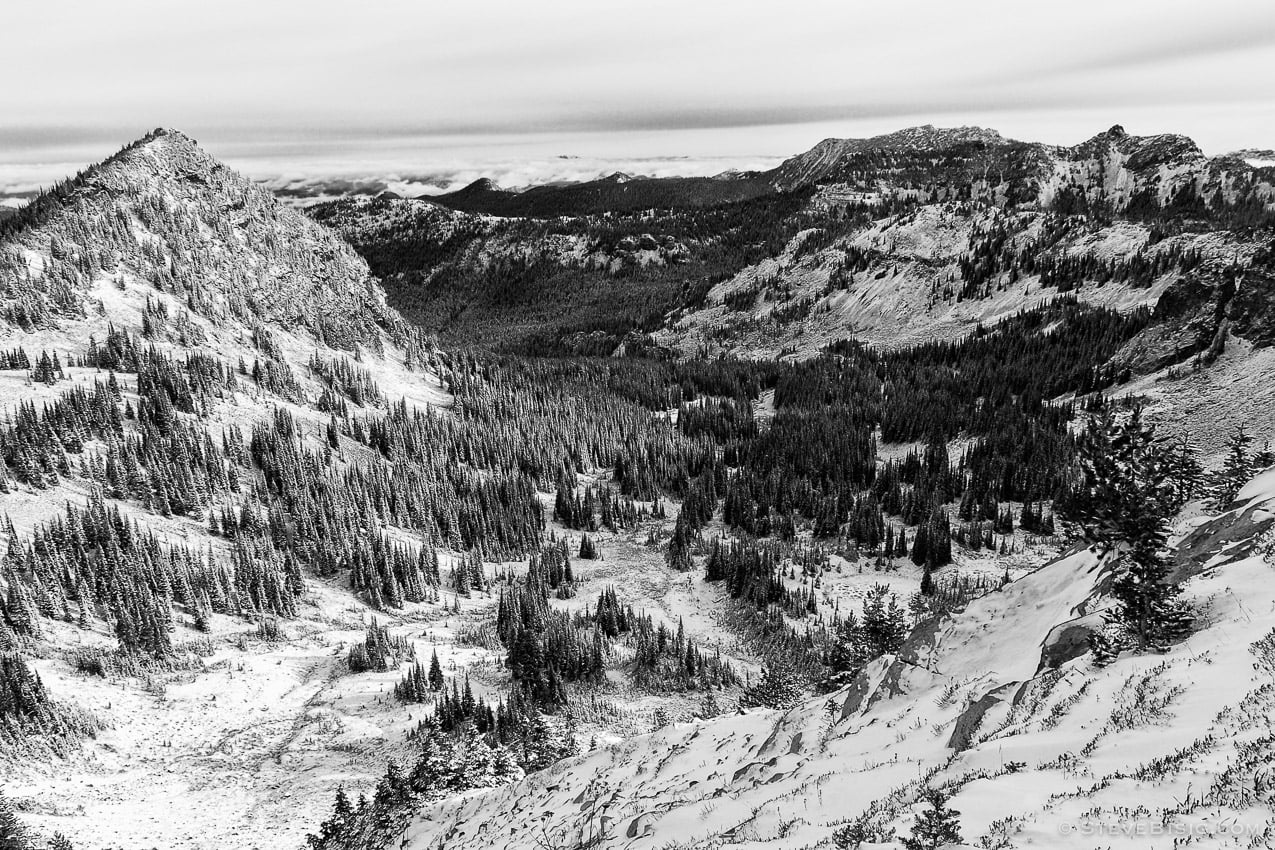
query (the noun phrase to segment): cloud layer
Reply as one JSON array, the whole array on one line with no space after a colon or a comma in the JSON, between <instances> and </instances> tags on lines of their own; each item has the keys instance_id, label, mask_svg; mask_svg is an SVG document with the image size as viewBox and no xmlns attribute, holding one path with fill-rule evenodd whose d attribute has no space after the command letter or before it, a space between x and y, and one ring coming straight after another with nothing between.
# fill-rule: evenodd
<instances>
[{"instance_id":1,"label":"cloud layer","mask_svg":"<svg viewBox=\"0 0 1275 850\"><path fill-rule=\"evenodd\" d=\"M1012 135L1073 142L1116 120L1134 129L1138 112L1148 119L1146 131L1170 130L1192 134L1208 150L1275 146L1274 96L1268 71L1275 63L1275 4L1238 0L1072 0L1065 4L1022 3L1018 0L847 2L841 0L737 1L729 5L663 0L615 0L603 5L581 0L472 0L461 5L397 0L355 5L339 0L226 0L206 5L149 1L10 3L5 11L7 68L32 69L18 84L0 87L0 181L46 182L55 167L78 167L156 125L180 127L251 172L288 154L302 168L339 159L341 168L386 162L406 152L405 172L432 175L568 153L616 161L670 157L773 157L805 149L821 135L858 135L925 121L941 124L987 123ZM689 140L693 149L673 150L670 142Z\"/></svg>"}]
</instances>

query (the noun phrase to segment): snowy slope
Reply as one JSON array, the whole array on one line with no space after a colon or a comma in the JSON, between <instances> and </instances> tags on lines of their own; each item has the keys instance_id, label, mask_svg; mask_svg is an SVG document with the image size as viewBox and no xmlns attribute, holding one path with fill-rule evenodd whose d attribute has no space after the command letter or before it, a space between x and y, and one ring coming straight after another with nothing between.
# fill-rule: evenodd
<instances>
[{"instance_id":1,"label":"snowy slope","mask_svg":"<svg viewBox=\"0 0 1275 850\"><path fill-rule=\"evenodd\" d=\"M448 673L491 665L488 650L459 646L458 630L495 603L484 595L462 602L459 616L439 604L413 604L391 616L373 611L349 590L347 581L310 579L296 619L282 623L283 641L262 641L253 622L214 614L209 633L197 632L187 614L175 615L178 665L105 679L76 672L71 656L80 646L116 647L117 639L100 620L85 629L50 619L32 653L32 663L55 700L92 712L107 728L62 759L0 751L0 785L28 822L46 835L60 830L82 847L263 848L298 845L329 808L336 784L367 791L422 712L406 710L388 696L400 673L349 675L343 658L374 615L426 657L436 648ZM63 198L50 198L24 228L0 240L0 349L56 354L64 364L84 355L91 337L102 343L110 328L140 335L144 320L156 323L145 344L179 358L198 350L228 364L272 360L291 370L301 394L283 396L244 376L212 406L202 423L216 441L231 424L248 431L279 406L292 412L306 437L314 441L331 416L314 406L323 384L310 368L310 360L353 362L372 375L387 403L402 401L417 408L445 408L451 401L440 380L441 356L391 309L363 261L343 240L214 160L180 132L156 132L81 175ZM74 474L41 491L13 481L0 497L0 515L11 520L21 541L37 526L90 498L90 486ZM52 385L33 383L28 370L0 370L0 420L9 423L19 402L44 403L108 377L98 369L67 366L65 378ZM159 516L132 502L109 500L164 543L203 549L224 560L230 545L198 519ZM136 374L117 375L125 399L136 400ZM358 413L377 417L381 408L370 405ZM11 311L24 304L29 322ZM365 451L347 440L345 452Z\"/></svg>"},{"instance_id":2,"label":"snowy slope","mask_svg":"<svg viewBox=\"0 0 1275 850\"><path fill-rule=\"evenodd\" d=\"M965 299L956 295L961 285L960 262L969 256L971 243L991 227L1006 226L1015 234L1013 244L1026 249L1038 235L1044 218L1038 213L975 209L957 204L934 204L903 215L885 217L811 252L802 248L814 231L798 234L780 256L756 264L710 289L705 308L677 317L655 338L685 354L703 350L759 357L810 357L830 342L851 337L881 348L903 347L931 340L959 338L979 323L988 324L1060 297L1057 285L1042 285L1039 274L998 276L988 295ZM1148 245L1147 227L1120 221L1108 227L1080 233L1048 249L1059 254L1108 260L1131 256ZM1125 311L1156 304L1161 294L1185 275L1173 270L1143 288L1119 282L1085 283L1066 293L1086 302ZM1199 252L1208 266L1219 268L1253 253L1255 246L1218 233L1199 235L1188 234L1159 242L1150 252L1177 250ZM844 266L847 249L864 252L870 259L865 270L854 271L845 289L829 286ZM729 306L730 296L755 289L760 295L744 310ZM794 319L784 312L801 303L807 306Z\"/></svg>"},{"instance_id":3,"label":"snowy slope","mask_svg":"<svg viewBox=\"0 0 1275 850\"><path fill-rule=\"evenodd\" d=\"M391 696L403 669L352 675L344 659L374 617L426 663L436 650L448 680L471 683L475 695L493 702L508 693L510 671L481 631L494 619L495 595L481 592L460 600L447 591L391 611L375 611L350 590L347 575L325 581L307 575L296 618L280 621L281 640L264 640L251 620L212 614L208 633L196 630L191 611L173 609L174 663L99 678L77 670L74 656L81 647L115 648L119 643L104 620L92 619L83 627L48 619L42 637L22 650L58 703L93 713L105 728L60 759L38 751L0 752L0 785L26 822L45 835L62 831L81 848L268 848L297 846L328 814L338 785L353 797L370 792L389 758L412 759L406 735L433 705L402 705ZM334 234L225 168L180 134L166 130L140 140L45 201L19 230L0 233L0 351L22 348L34 359L47 352L69 365L114 329L181 361L195 352L219 359L236 373L235 385L218 395L198 422L217 443L230 425L248 431L281 407L292 415L309 446L318 447L331 416L316 403L324 385L310 363L345 361L368 373L385 399L351 406L362 421L381 416L390 404L445 410L453 403L441 382L448 360L392 311L363 260ZM674 572L642 530L595 535L606 560L577 566L579 597L561 605L581 608L611 584L623 585L626 600L673 628L684 619L688 632L748 671L756 661L718 620L724 594ZM698 695L658 697L634 687L618 672L581 725L582 742L649 730L657 706L675 717L691 716ZM11 519L21 546L36 528L92 495L73 455L71 469L45 490L12 481L0 498L0 515ZM142 531L225 562L232 544L209 534L206 517L159 516L135 501L106 500ZM45 403L108 378L104 369L67 365L56 384L35 383L28 369L0 370L0 421L10 422L20 402ZM296 381L296 392L281 393L235 367L258 361L285 366ZM342 435L331 460L338 473L373 453ZM404 201L390 205L406 217L437 214L460 227L475 219ZM138 404L137 375L116 374L124 401ZM488 579L525 570L526 563L486 565ZM420 534L387 526L394 541L422 545ZM666 519L653 523L667 539L676 505ZM573 244L545 242L569 259ZM90 459L100 447L92 440L82 456ZM739 688L719 694L729 705ZM444 575L453 556L442 552Z\"/></svg>"},{"instance_id":4,"label":"snowy slope","mask_svg":"<svg viewBox=\"0 0 1275 850\"><path fill-rule=\"evenodd\" d=\"M965 841L985 847L1169 847L1179 837L1198 847L1265 847L1275 834L1271 786L1263 777L1273 755L1267 720L1275 706L1275 568L1263 536L1275 520L1275 491L1269 472L1243 491L1239 507L1191 532L1191 553L1208 553L1242 517L1259 544L1250 554L1191 556L1186 594L1198 610L1202 627L1188 642L1163 655L1128 657L1098 669L1087 655L1068 659L1065 625L1104 606L1095 589L1103 568L1089 550L1072 553L980 600L927 634L915 636L897 657L883 659L832 699L814 700L785 714L761 710L714 721L685 724L590 754L518 783L419 811L400 846L420 850L439 847L790 848L827 846L835 831L853 822L870 841L907 831L922 787L940 787L952 793Z\"/></svg>"},{"instance_id":5,"label":"snowy slope","mask_svg":"<svg viewBox=\"0 0 1275 850\"><path fill-rule=\"evenodd\" d=\"M968 127L945 129L926 125L868 139L827 139L766 175L781 189L811 191L812 228L794 238L785 251L713 286L704 304L673 314L658 340L684 354L706 350L748 356L807 357L829 342L851 336L874 346L895 347L960 336L978 323L989 323L1067 292L1084 301L1124 310L1155 305L1167 289L1191 280L1216 288L1236 265L1243 267L1268 238L1225 213L1232 208L1271 211L1275 193L1269 174L1234 155L1208 158L1191 139L1177 135L1134 136L1117 126L1071 148L1006 140L994 131ZM1061 285L1021 261L1026 257L1047 257L1085 269ZM1099 273L1130 264L1155 267L1151 279ZM1171 258L1198 255L1199 263L1176 263ZM982 267L987 276L973 281L969 271Z\"/></svg>"}]
</instances>

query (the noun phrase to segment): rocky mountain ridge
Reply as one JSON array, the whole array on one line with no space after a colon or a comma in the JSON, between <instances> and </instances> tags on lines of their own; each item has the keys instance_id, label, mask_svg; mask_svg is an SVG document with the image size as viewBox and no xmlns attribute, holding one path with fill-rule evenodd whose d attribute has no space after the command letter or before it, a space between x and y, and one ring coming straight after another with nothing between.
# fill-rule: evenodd
<instances>
[{"instance_id":1,"label":"rocky mountain ridge","mask_svg":"<svg viewBox=\"0 0 1275 850\"><path fill-rule=\"evenodd\" d=\"M902 193L933 200L982 199L999 204L1053 204L1060 193L1081 192L1090 202L1101 200L1119 211L1145 193L1163 203L1190 182L1199 194L1221 191L1231 197L1256 191L1270 201L1270 165L1255 154L1207 157L1191 139L1177 134L1133 135L1117 125L1073 146L1009 140L995 130L978 127L941 128L925 124L869 138L828 138L768 171L731 174L729 181L710 178L632 178L621 182L606 178L584 183L505 190L483 178L456 192L430 198L441 204L466 211L523 216L578 215L664 206L694 207L738 201L770 191L794 191L817 185L839 185L848 190L896 195Z\"/></svg>"},{"instance_id":2,"label":"rocky mountain ridge","mask_svg":"<svg viewBox=\"0 0 1275 850\"><path fill-rule=\"evenodd\" d=\"M599 207L536 225L532 219L492 220L462 238L441 211L389 233L364 210L352 217L320 207L315 214L339 227L367 256L376 258L396 298L432 300L482 283L502 258L537 257L531 276L562 278L535 291L548 301L581 285L564 254L532 247L531 229L587 234L589 243L617 225L651 233L672 232L693 258L735 238L740 223L720 211L737 208L765 224L748 238L764 252L758 262L683 267L681 292L659 281L663 320L639 319L632 330L655 333L657 343L684 354L705 349L753 355L809 356L820 345L848 336L876 345L907 345L933 332L946 337L1062 294L1128 308L1154 304L1162 291L1190 277L1214 290L1231 266L1245 266L1268 241L1261 234L1275 219L1275 173L1230 156L1208 158L1191 140L1178 135L1134 136L1116 126L1072 147L1017 142L980 128L939 129L928 125L868 139L826 140L772 172L745 176L743 182L764 183L769 193L731 204L705 195L684 208L598 213ZM617 291L616 277L630 274L633 264L602 262L584 269L592 292ZM593 347L616 349L627 334L610 332ZM464 208L522 215L528 211L475 205ZM411 283L437 279L447 269L447 286ZM561 187L543 187L546 198ZM654 277L652 266L637 278Z\"/></svg>"},{"instance_id":3,"label":"rocky mountain ridge","mask_svg":"<svg viewBox=\"0 0 1275 850\"><path fill-rule=\"evenodd\" d=\"M383 292L370 277L365 262L344 243L303 215L282 206L269 192L226 168L178 131L157 130L31 203L3 226L0 277L0 315L22 330L54 327L62 319L85 319L94 288L109 279L117 288L134 281L168 292L213 323L274 323L301 330L334 347L352 351L358 345L379 352L385 333L405 342L412 332L386 304Z\"/></svg>"},{"instance_id":4,"label":"rocky mountain ridge","mask_svg":"<svg viewBox=\"0 0 1275 850\"><path fill-rule=\"evenodd\" d=\"M930 200L981 199L1000 205L1053 205L1062 193L1075 193L1088 202L1103 201L1119 213L1143 194L1163 205L1189 185L1196 194L1211 195L1219 190L1230 198L1253 193L1268 201L1272 198L1271 175L1232 155L1208 158L1190 138L1173 134L1134 136L1118 124L1073 147L1007 140L994 131L977 128L938 129L928 125L868 139L829 139L762 176L784 191L811 185L841 185L852 190L889 195L907 191Z\"/></svg>"}]
</instances>

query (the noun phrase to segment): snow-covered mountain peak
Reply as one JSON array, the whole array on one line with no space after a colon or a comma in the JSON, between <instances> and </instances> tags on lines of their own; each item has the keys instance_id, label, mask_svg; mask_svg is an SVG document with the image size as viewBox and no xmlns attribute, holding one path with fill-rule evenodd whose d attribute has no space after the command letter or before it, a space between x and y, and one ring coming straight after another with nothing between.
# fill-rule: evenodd
<instances>
[{"instance_id":1,"label":"snow-covered mountain peak","mask_svg":"<svg viewBox=\"0 0 1275 850\"><path fill-rule=\"evenodd\" d=\"M995 130L976 126L965 126L942 128L928 124L903 129L892 133L865 140L864 147L888 149L895 148L921 148L940 149L963 143L1005 144L1008 140Z\"/></svg>"},{"instance_id":2,"label":"snow-covered mountain peak","mask_svg":"<svg viewBox=\"0 0 1275 850\"><path fill-rule=\"evenodd\" d=\"M1006 145L1010 142L995 130L972 126L940 128L927 124L868 138L826 138L807 151L787 160L769 176L777 186L791 188L820 182L832 176L847 159L873 153L936 152L967 144L980 144L988 146Z\"/></svg>"},{"instance_id":3,"label":"snow-covered mountain peak","mask_svg":"<svg viewBox=\"0 0 1275 850\"><path fill-rule=\"evenodd\" d=\"M379 352L386 334L405 341L410 331L388 304L364 262L341 238L298 211L284 206L267 190L216 160L183 132L157 129L33 201L0 229L0 319L21 330L50 329L64 322L100 315L104 291L129 292L134 284L156 296L164 292L184 302L185 307L217 325L263 322L300 330L320 342L351 351L356 345Z\"/></svg>"},{"instance_id":4,"label":"snow-covered mountain peak","mask_svg":"<svg viewBox=\"0 0 1275 850\"><path fill-rule=\"evenodd\" d=\"M174 179L203 180L206 184L215 172L225 170L224 166L199 146L198 142L178 129L156 128L125 146L108 158L85 169L72 182L77 184L81 192L102 189L120 192L135 192L154 185L157 180Z\"/></svg>"},{"instance_id":5,"label":"snow-covered mountain peak","mask_svg":"<svg viewBox=\"0 0 1275 850\"><path fill-rule=\"evenodd\" d=\"M340 237L222 164L182 133L156 130L46 193L0 227L0 516L5 516L0 575L6 602L48 592L62 598L78 576L78 617L36 629L24 614L15 629L12 604L0 606L0 666L34 671L50 716L86 717L78 723L32 724L0 698L0 767L5 795L30 801L41 838L57 829L83 847L296 846L331 798L334 769L358 781L400 738L401 711L380 709L380 683L341 680L344 642L364 628L369 606L349 581L291 573L291 583L281 582L282 549L306 533L292 517L287 536L249 542L236 519L280 514L284 501L247 461L242 435L279 433L293 473L285 500L293 506L323 488L345 499L354 485L341 474L386 475L388 467L360 440L365 424L446 404L432 347L392 309L366 263ZM96 570L104 558L79 551L53 579L22 554L49 549L32 541L51 527L76 527L110 512L130 534L86 548L110 552L111 575ZM391 551L383 522L368 515L322 537L323 553ZM134 539L147 538L166 578L154 585L142 580ZM287 621L270 633L295 639L260 643L251 638L266 613ZM422 528L404 522L391 544L423 552ZM347 754L335 737L348 727L360 743ZM443 477L415 468L412 478L438 488ZM8 836L7 805L0 803L0 845ZM178 668L184 673L167 693L160 678ZM145 639L130 624L146 620ZM188 653L198 643L207 664ZM53 766L43 755L66 755Z\"/></svg>"}]
</instances>

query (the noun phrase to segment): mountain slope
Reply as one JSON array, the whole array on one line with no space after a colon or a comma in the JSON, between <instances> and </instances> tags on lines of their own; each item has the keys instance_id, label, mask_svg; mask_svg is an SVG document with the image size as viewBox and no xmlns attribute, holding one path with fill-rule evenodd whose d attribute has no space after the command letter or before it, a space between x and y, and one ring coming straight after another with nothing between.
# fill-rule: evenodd
<instances>
[{"instance_id":1,"label":"mountain slope","mask_svg":"<svg viewBox=\"0 0 1275 850\"><path fill-rule=\"evenodd\" d=\"M1015 142L975 129L942 130L926 127L866 140L828 140L771 174L813 192L802 229L780 252L714 284L700 302L672 312L652 341L681 355L810 358L824 346L847 338L888 350L957 337L1062 296L1128 313L1145 307L1153 321L1111 361L1117 372L1143 378L1137 387L1165 400L1162 411L1181 433L1203 434L1214 451L1221 433L1204 412L1233 402L1223 388L1237 378L1229 372L1208 379L1209 366L1230 346L1253 354L1226 358L1217 369L1266 370L1261 354L1271 342L1271 260L1275 231L1275 173L1232 156L1207 158L1189 138L1172 135L1136 137L1116 126L1073 148ZM1209 399L1200 405L1157 389L1157 382L1200 371Z\"/></svg>"},{"instance_id":2,"label":"mountain slope","mask_svg":"<svg viewBox=\"0 0 1275 850\"><path fill-rule=\"evenodd\" d=\"M1268 613L1275 608L1267 534L1275 501L1270 471L1244 489L1232 510L1213 520L1183 521L1178 536L1188 595L1204 620L1190 641L1164 654L1127 658L1101 669L1075 650L1070 632L1107 604L1100 591L1106 572L1091 551L1077 551L981 599L912 638L898 655L883 659L830 699L812 701L787 712L753 711L727 719L683 725L597 752L510 786L422 809L402 837L402 847L578 846L626 848L773 847L825 846L839 832L846 847L907 833L924 787L950 792L966 843L994 847L1075 847L1077 840L1112 847L1168 846L1174 837L1190 837L1192 847L1262 846L1272 838L1270 787L1261 777L1272 753L1264 722L1275 690L1275 636Z\"/></svg>"},{"instance_id":3,"label":"mountain slope","mask_svg":"<svg viewBox=\"0 0 1275 850\"><path fill-rule=\"evenodd\" d=\"M1117 125L1076 146L1057 146L1004 139L997 131L977 127L939 128L927 125L867 139L828 139L761 176L783 192L811 185L836 186L841 190L895 195L906 192L922 200L984 200L1002 205L1032 203L1048 207L1064 196L1068 203L1101 203L1120 213L1131 205L1153 201L1162 206L1174 200L1187 186L1194 195L1209 197L1220 191L1229 199L1255 193L1269 201L1272 197L1270 169L1257 168L1235 154L1209 159L1191 139L1180 135L1133 136Z\"/></svg>"},{"instance_id":4,"label":"mountain slope","mask_svg":"<svg viewBox=\"0 0 1275 850\"><path fill-rule=\"evenodd\" d=\"M13 653L39 675L55 713L88 720L89 734L62 740L22 721L0 751L3 792L40 833L64 832L80 847L273 847L298 845L326 811L337 783L366 790L412 724L411 715L383 698L398 672L351 677L344 656L375 616L398 637L418 637L449 615L428 587L391 612L352 580L347 560L326 571L310 559L304 574L286 562L304 559L297 544L307 536L295 499L330 480L389 469L357 436L354 421L380 421L401 400L408 411L437 410L451 403L438 375L442 356L391 308L363 260L335 235L211 158L180 132L158 130L53 191L5 222L0 234L0 513L7 519L0 573L0 653ZM323 548L338 560L360 549L376 560L375 541L390 532L401 545L428 552L428 531L363 520L331 527ZM272 487L254 460L275 446L291 488ZM480 659L483 651L455 652L449 631L425 639L449 662ZM448 487L421 468L421 482Z\"/></svg>"},{"instance_id":5,"label":"mountain slope","mask_svg":"<svg viewBox=\"0 0 1275 850\"><path fill-rule=\"evenodd\" d=\"M897 347L936 337L951 338L1063 294L1124 310L1155 306L1163 293L1173 291L1174 319L1194 336L1177 343L1169 334L1126 360L1137 372L1163 368L1175 347L1180 359L1208 347L1221 330L1219 319L1233 312L1260 321L1229 321L1229 330L1255 343L1265 332L1262 262L1255 263L1275 221L1275 172L1234 156L1206 157L1192 141L1179 135L1134 136L1117 126L1071 147L1008 140L992 130L925 126L869 139L826 140L770 172L748 178L768 185L768 194L728 203L711 191L674 209L655 205L636 212L617 200L550 221L429 214L412 219L393 209L425 201L344 202L319 208L314 215L341 230L386 279L396 306L455 342L539 353L604 353L632 349L629 331L654 332L654 344L687 357L702 352L768 357L808 357L825 344L850 336L871 345ZM634 241L652 237L661 262L649 263ZM1228 286L1238 271L1243 298L1231 305ZM608 191L627 191L639 181L608 180ZM1198 314L1206 302L1223 304L1217 317ZM500 193L491 185L475 183L466 193ZM535 325L558 329L552 340L529 329ZM684 249L666 256L662 249L669 238ZM458 233L457 220L472 222Z\"/></svg>"},{"instance_id":6,"label":"mountain slope","mask_svg":"<svg viewBox=\"0 0 1275 850\"><path fill-rule=\"evenodd\" d=\"M882 347L901 347L936 338L951 339L975 327L1064 295L1125 310L1157 304L1164 291L1204 284L1180 309L1193 309L1230 276L1235 265L1251 266L1264 245L1251 235L1213 229L1186 230L1164 238L1150 222L1118 221L1106 224L1042 212L970 207L956 204L926 204L907 212L846 226L837 221L800 233L779 255L750 267L709 289L703 308L675 315L656 338L687 353L704 349L744 354L809 356L827 342L850 337ZM1260 266L1244 277L1258 284L1265 276Z\"/></svg>"},{"instance_id":7,"label":"mountain slope","mask_svg":"<svg viewBox=\"0 0 1275 850\"><path fill-rule=\"evenodd\" d=\"M514 353L547 354L611 354L633 333L659 328L668 312L700 297L708 287L751 263L778 252L800 227L797 219L809 193L800 192L695 208L590 215L546 221L529 218L500 218L454 211L431 201L398 199L349 199L312 208L311 215L345 235L385 283L393 305L416 324L439 334L448 347L481 347Z\"/></svg>"},{"instance_id":8,"label":"mountain slope","mask_svg":"<svg viewBox=\"0 0 1275 850\"><path fill-rule=\"evenodd\" d=\"M23 331L51 326L62 319L85 319L100 284L138 281L187 302L192 310L214 323L262 321L305 332L331 347L353 350L356 344L379 352L385 332L405 338L407 327L385 304L384 294L368 275L366 264L343 243L307 218L283 207L271 194L216 162L181 133L160 129L24 209L0 231L5 240L0 269L0 314Z\"/></svg>"},{"instance_id":9,"label":"mountain slope","mask_svg":"<svg viewBox=\"0 0 1275 850\"><path fill-rule=\"evenodd\" d=\"M1005 139L997 131L978 127L936 128L931 124L864 139L825 139L806 152L792 157L773 170L762 175L780 190L791 190L805 186L832 182L857 170L856 166L879 167L891 157L913 157L919 160L932 158L938 152L956 160L949 151L963 150L976 151L1022 145Z\"/></svg>"},{"instance_id":10,"label":"mountain slope","mask_svg":"<svg viewBox=\"0 0 1275 850\"><path fill-rule=\"evenodd\" d=\"M389 307L365 264L333 232L281 206L175 133L160 131L67 183L16 218L3 235L4 346L0 350L0 514L6 516L0 560L0 814L11 804L43 836L63 831L80 847L293 847L324 824L336 793L375 800L387 762L412 765L427 721L454 702L500 709L502 738L480 748L501 770L462 778L462 786L517 776L578 743L566 723L514 699L509 649L492 634L504 589L531 587L541 565L563 563L585 532L607 555L559 576L552 610L569 623L615 583L633 581L624 599L654 617L661 634L679 634L656 671L629 670L630 650L609 651L602 679L616 678L618 693L593 707L579 734L607 740L650 725L653 708L685 711L698 703L701 677L729 704L742 688L732 663L755 664L755 654L711 615L720 591L687 587L658 545L675 524L660 498L711 456L712 446L679 432L667 412L699 380L709 392L738 379L706 373L681 382L664 363L492 361L441 354ZM404 222L423 217L459 233L486 220L425 204L391 202ZM551 526L550 490L578 474L582 487L577 519ZM606 249L656 262L677 249L639 236ZM679 679L689 658L704 658L686 694L661 692L667 667ZM538 231L546 248L571 257L581 235ZM403 681L429 666L430 684L403 695ZM622 493L620 472L629 451L641 454ZM377 219L392 234L399 218Z\"/></svg>"}]
</instances>

